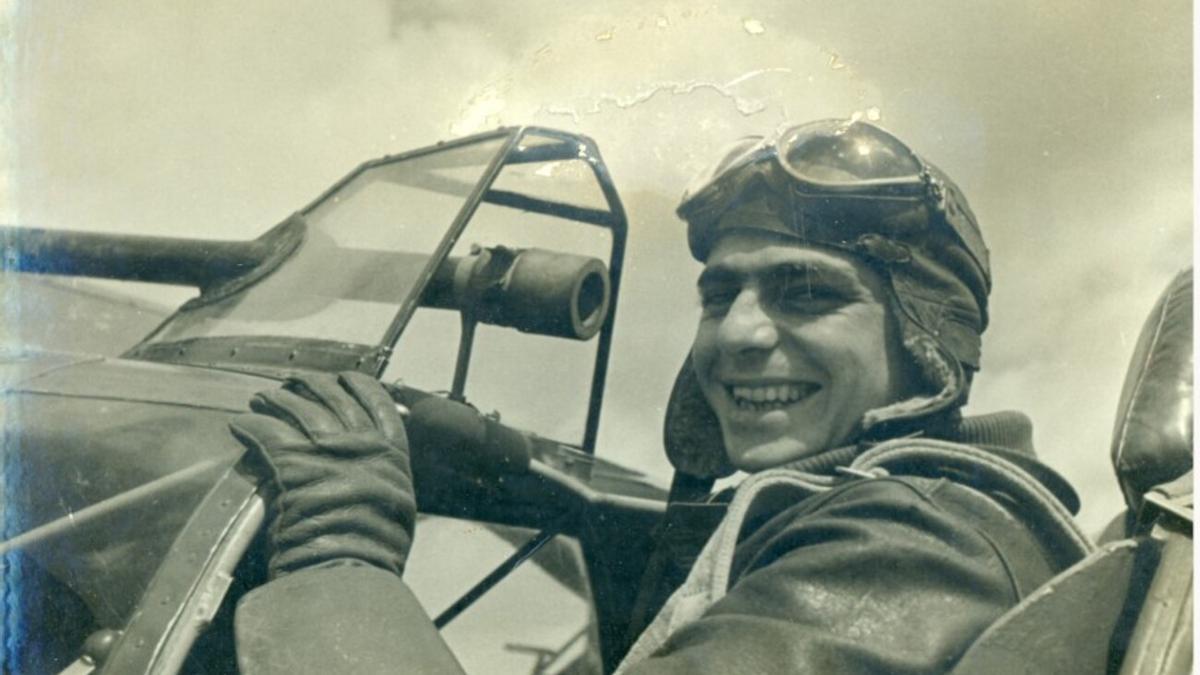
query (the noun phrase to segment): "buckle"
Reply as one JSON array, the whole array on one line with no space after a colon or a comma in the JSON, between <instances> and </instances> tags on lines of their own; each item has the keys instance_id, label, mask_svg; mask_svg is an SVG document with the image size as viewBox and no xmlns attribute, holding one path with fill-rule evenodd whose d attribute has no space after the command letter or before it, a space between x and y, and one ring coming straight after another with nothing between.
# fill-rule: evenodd
<instances>
[{"instance_id":1,"label":"buckle","mask_svg":"<svg viewBox=\"0 0 1200 675\"><path fill-rule=\"evenodd\" d=\"M1169 495L1157 490L1152 490L1144 495L1141 507L1138 512L1136 530L1140 532L1146 532L1154 525L1160 523L1170 523L1182 528L1190 535L1194 518L1194 501L1193 494Z\"/></svg>"},{"instance_id":2,"label":"buckle","mask_svg":"<svg viewBox=\"0 0 1200 675\"><path fill-rule=\"evenodd\" d=\"M858 469L848 466L836 466L834 469L838 474L850 477L862 479L868 479L881 478L890 475L888 471L882 467L877 467L867 470Z\"/></svg>"},{"instance_id":3,"label":"buckle","mask_svg":"<svg viewBox=\"0 0 1200 675\"><path fill-rule=\"evenodd\" d=\"M910 249L904 244L878 234L869 233L860 236L854 244L854 248L863 254L887 264L903 264L911 262L912 256Z\"/></svg>"}]
</instances>

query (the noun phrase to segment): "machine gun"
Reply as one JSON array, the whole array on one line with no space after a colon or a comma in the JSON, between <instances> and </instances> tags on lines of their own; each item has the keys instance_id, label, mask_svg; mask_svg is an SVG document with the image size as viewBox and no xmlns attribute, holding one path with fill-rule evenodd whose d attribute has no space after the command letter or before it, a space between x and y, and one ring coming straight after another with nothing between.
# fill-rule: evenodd
<instances>
[{"instance_id":1,"label":"machine gun","mask_svg":"<svg viewBox=\"0 0 1200 675\"><path fill-rule=\"evenodd\" d=\"M191 286L200 291L118 358L17 348L4 355L5 452L19 458L20 471L7 473L8 530L1 546L11 578L23 577L25 610L14 614L28 641L20 665L41 672L174 673L232 658L228 626L232 603L260 578L262 505L257 477L240 462L241 448L224 427L230 414L246 410L250 396L294 372L358 370L382 379L407 418L421 513L481 521L518 545L509 557L439 614L444 627L525 560L565 539L582 552L577 558L539 564L553 577L597 604L580 663L612 662L620 652L621 617L628 615L650 529L661 513L664 493L637 473L594 457L626 237L625 214L599 153L586 137L537 128L510 128L366 162L296 214L251 241L222 241L20 228L0 228L4 277L17 273L79 276ZM562 349L575 349L592 363L575 379L548 367L541 374L547 390L581 402L579 437L565 440L557 418L542 432L503 420L477 402L491 391L474 377L482 325L503 355L532 340L534 354L555 365ZM457 338L414 336L425 316L456 316ZM439 349L443 369L432 383L427 362L408 353ZM555 401L529 401L534 415ZM510 526L534 531L521 541ZM624 540L621 552L604 542Z\"/></svg>"}]
</instances>

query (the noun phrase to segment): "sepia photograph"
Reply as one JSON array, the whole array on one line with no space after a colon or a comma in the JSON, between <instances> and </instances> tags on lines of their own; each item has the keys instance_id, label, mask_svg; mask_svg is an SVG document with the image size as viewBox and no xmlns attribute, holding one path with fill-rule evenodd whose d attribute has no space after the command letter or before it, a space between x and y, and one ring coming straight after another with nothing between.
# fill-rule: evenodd
<instances>
[{"instance_id":1,"label":"sepia photograph","mask_svg":"<svg viewBox=\"0 0 1200 675\"><path fill-rule=\"evenodd\" d=\"M849 0L412 2L407 0L204 2L0 0L0 674L89 675L416 673L691 675L794 673L1175 673L1192 672L1194 13L1192 2Z\"/></svg>"}]
</instances>

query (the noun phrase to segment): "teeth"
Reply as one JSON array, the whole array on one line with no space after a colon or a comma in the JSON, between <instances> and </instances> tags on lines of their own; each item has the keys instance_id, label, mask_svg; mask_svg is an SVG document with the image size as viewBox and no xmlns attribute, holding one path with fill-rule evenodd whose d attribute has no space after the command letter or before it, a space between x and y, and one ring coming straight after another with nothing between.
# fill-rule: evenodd
<instances>
[{"instance_id":1,"label":"teeth","mask_svg":"<svg viewBox=\"0 0 1200 675\"><path fill-rule=\"evenodd\" d=\"M737 406L758 409L777 407L790 404L806 398L819 389L819 385L811 384L800 384L796 385L742 386L733 386L728 389Z\"/></svg>"}]
</instances>

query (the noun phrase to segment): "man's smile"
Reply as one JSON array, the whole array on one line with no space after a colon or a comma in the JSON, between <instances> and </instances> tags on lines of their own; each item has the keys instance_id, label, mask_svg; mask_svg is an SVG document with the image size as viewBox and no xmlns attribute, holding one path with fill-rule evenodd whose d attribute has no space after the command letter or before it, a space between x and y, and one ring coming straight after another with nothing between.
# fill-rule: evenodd
<instances>
[{"instance_id":1,"label":"man's smile","mask_svg":"<svg viewBox=\"0 0 1200 675\"><path fill-rule=\"evenodd\" d=\"M811 382L795 382L793 383L763 384L727 384L724 388L734 406L739 410L752 411L766 411L783 408L807 399L821 389L821 385Z\"/></svg>"}]
</instances>

